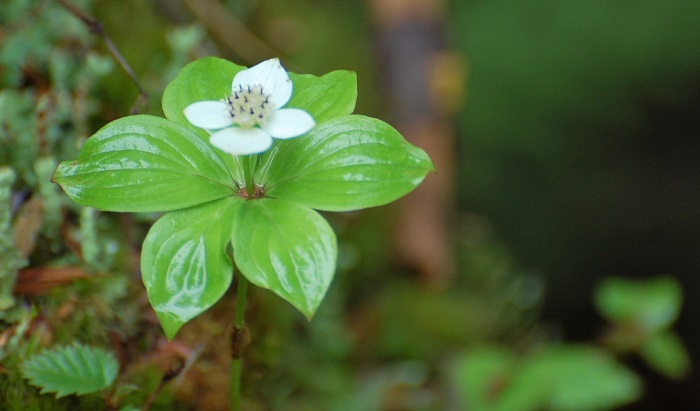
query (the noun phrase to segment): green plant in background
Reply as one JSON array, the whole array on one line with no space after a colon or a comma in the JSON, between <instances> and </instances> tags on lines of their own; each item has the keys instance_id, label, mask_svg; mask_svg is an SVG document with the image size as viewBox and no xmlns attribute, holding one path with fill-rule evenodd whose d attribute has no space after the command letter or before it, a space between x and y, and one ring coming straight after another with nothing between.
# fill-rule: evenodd
<instances>
[{"instance_id":1,"label":"green plant in background","mask_svg":"<svg viewBox=\"0 0 700 411\"><path fill-rule=\"evenodd\" d=\"M0 313L15 305L15 301L12 292L16 281L17 269L23 265L23 261L19 256L14 246L10 223L11 219L10 207L11 187L15 180L15 175L12 169L1 167L0 173L0 214Z\"/></svg>"},{"instance_id":2,"label":"green plant in background","mask_svg":"<svg viewBox=\"0 0 700 411\"><path fill-rule=\"evenodd\" d=\"M425 152L407 143L397 131L379 120L352 114L356 98L356 79L353 73L336 71L323 76L287 74L275 59L248 69L218 58L204 58L187 65L164 91L163 110L167 119L143 115L127 117L111 122L86 141L77 160L60 164L53 178L79 204L109 211L163 211L168 212L154 224L144 242L141 260L142 277L151 303L167 336L171 339L184 323L211 307L226 292L232 280L234 260L239 272L234 338L244 333L243 318L247 282L271 290L311 319L325 296L335 271L337 249L335 235L324 219L312 209L327 211L348 211L390 203L415 188L433 167ZM233 385L239 380L242 349L234 354ZM234 408L240 407L237 384L232 390ZM233 262L227 250L230 243L233 248Z\"/></svg>"},{"instance_id":3,"label":"green plant in background","mask_svg":"<svg viewBox=\"0 0 700 411\"><path fill-rule=\"evenodd\" d=\"M664 277L638 282L616 278L606 279L596 292L595 302L599 312L613 324L604 338L605 343L614 350L621 353L633 352L639 355L655 370L669 377L678 379L687 375L690 370L690 361L689 356L680 338L671 328L680 313L682 302L682 288L678 282L671 278Z\"/></svg>"},{"instance_id":4,"label":"green plant in background","mask_svg":"<svg viewBox=\"0 0 700 411\"><path fill-rule=\"evenodd\" d=\"M518 354L514 349L503 346L489 345L469 351L458 359L452 368L463 406L475 410L586 410L609 409L631 402L639 398L642 392L642 381L613 355L637 351L654 369L670 377L679 378L688 373L690 360L679 338L669 329L680 311L682 289L677 282L669 278L661 278L644 281L635 281L611 278L604 281L596 292L595 300L598 311L611 322L611 331L602 338L603 346L576 344L545 345L524 354Z\"/></svg>"}]
</instances>

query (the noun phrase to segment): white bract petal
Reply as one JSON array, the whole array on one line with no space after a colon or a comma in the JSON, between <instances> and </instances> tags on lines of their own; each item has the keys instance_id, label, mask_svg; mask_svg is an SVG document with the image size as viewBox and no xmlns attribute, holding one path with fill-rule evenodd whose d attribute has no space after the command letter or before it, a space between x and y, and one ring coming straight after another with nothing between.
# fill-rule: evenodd
<instances>
[{"instance_id":1,"label":"white bract petal","mask_svg":"<svg viewBox=\"0 0 700 411\"><path fill-rule=\"evenodd\" d=\"M210 137L210 143L219 149L234 155L246 155L264 152L272 145L273 138L286 139L304 135L316 125L313 117L306 111L295 108L281 109L291 98L293 84L278 59L274 58L239 72L233 77L231 94L226 96L220 101L200 101L187 106L183 112L188 121L198 127L211 130L219 130Z\"/></svg>"},{"instance_id":2,"label":"white bract petal","mask_svg":"<svg viewBox=\"0 0 700 411\"><path fill-rule=\"evenodd\" d=\"M264 93L270 96L269 100L274 109L280 108L289 101L292 93L292 83L287 73L280 63L278 58L268 60L264 61L248 69L242 70L235 75L232 84L232 91L235 92L241 87L246 88L249 86L262 86Z\"/></svg>"},{"instance_id":3,"label":"white bract petal","mask_svg":"<svg viewBox=\"0 0 700 411\"><path fill-rule=\"evenodd\" d=\"M272 139L269 134L259 128L229 127L213 134L210 138L210 143L221 150L234 155L246 155L260 153L266 151L272 144Z\"/></svg>"},{"instance_id":4,"label":"white bract petal","mask_svg":"<svg viewBox=\"0 0 700 411\"><path fill-rule=\"evenodd\" d=\"M229 108L226 103L219 101L201 101L188 105L183 112L188 121L197 127L208 129L219 129L235 124L229 112Z\"/></svg>"},{"instance_id":5,"label":"white bract petal","mask_svg":"<svg viewBox=\"0 0 700 411\"><path fill-rule=\"evenodd\" d=\"M261 125L262 129L275 138L282 139L286 139L296 137L304 134L312 129L315 125L314 119L306 111L299 109L289 108L287 109L280 109L272 112L268 117L265 123Z\"/></svg>"}]
</instances>

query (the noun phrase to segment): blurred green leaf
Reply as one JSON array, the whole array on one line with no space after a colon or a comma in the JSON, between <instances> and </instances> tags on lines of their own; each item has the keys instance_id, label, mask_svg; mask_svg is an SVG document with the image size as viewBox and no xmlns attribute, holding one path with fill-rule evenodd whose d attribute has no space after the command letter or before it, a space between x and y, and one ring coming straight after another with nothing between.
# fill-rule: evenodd
<instances>
[{"instance_id":1,"label":"blurred green leaf","mask_svg":"<svg viewBox=\"0 0 700 411\"><path fill-rule=\"evenodd\" d=\"M111 122L86 141L77 160L60 163L52 179L61 185L70 198L79 204L109 211L166 211L184 208L229 196L236 190L234 181L227 167L217 156L213 148L187 129L161 118L145 115L138 115L124 118Z\"/></svg>"},{"instance_id":2,"label":"blurred green leaf","mask_svg":"<svg viewBox=\"0 0 700 411\"><path fill-rule=\"evenodd\" d=\"M470 352L460 358L455 362L453 372L458 388L458 393L464 408L475 411L490 410L495 410L503 390L508 383L514 368L517 364L518 360L513 351L505 347L493 346L486 346ZM536 404L528 404L523 400L518 404L521 411L527 411L535 408Z\"/></svg>"},{"instance_id":3,"label":"blurred green leaf","mask_svg":"<svg viewBox=\"0 0 700 411\"><path fill-rule=\"evenodd\" d=\"M243 201L242 197L230 197L196 207L171 212L161 217L151 228L143 244L141 259L141 267L143 280L150 301L168 338L172 339L183 324L206 310L219 300L229 287L232 279L233 266L226 252L226 247L229 242L234 216Z\"/></svg>"},{"instance_id":4,"label":"blurred green leaf","mask_svg":"<svg viewBox=\"0 0 700 411\"><path fill-rule=\"evenodd\" d=\"M267 196L292 201L316 209L328 211L347 211L387 204L410 192L420 184L433 166L428 156L420 149L410 144L391 126L381 121L363 116L352 115L332 119L319 125L302 138L278 142L274 148L264 154L261 160L263 167L257 180L264 184Z\"/></svg>"},{"instance_id":5,"label":"blurred green leaf","mask_svg":"<svg viewBox=\"0 0 700 411\"><path fill-rule=\"evenodd\" d=\"M682 289L678 282L670 278L659 278L642 281L634 281L617 278L610 278L603 281L595 295L595 303L601 314L611 321L616 322L633 322L649 333L662 329L673 323L679 314L682 300Z\"/></svg>"},{"instance_id":6,"label":"blurred green leaf","mask_svg":"<svg viewBox=\"0 0 700 411\"><path fill-rule=\"evenodd\" d=\"M638 399L642 392L642 386L638 377L603 351L591 347L579 346L559 346L548 348L526 359L511 383L509 390L504 395L504 402L511 395L530 396L533 392L542 394L542 406L547 409L558 410L586 410L609 409Z\"/></svg>"},{"instance_id":7,"label":"blurred green leaf","mask_svg":"<svg viewBox=\"0 0 700 411\"><path fill-rule=\"evenodd\" d=\"M89 347L79 344L74 344L71 346L54 348L33 356L22 363L21 370L24 377L30 380L31 384L42 388L41 393L55 392L57 398L72 394L83 395L101 390L112 384L117 375L119 366L114 356L110 353L98 348Z\"/></svg>"},{"instance_id":8,"label":"blurred green leaf","mask_svg":"<svg viewBox=\"0 0 700 411\"><path fill-rule=\"evenodd\" d=\"M506 348L490 347L468 354L456 363L456 372L465 408L476 410L516 410L521 411L545 409L556 410L586 410L609 409L633 401L641 395L641 384L637 376L618 363L604 352L591 347L579 346L553 346L520 360L516 359L514 353Z\"/></svg>"},{"instance_id":9,"label":"blurred green leaf","mask_svg":"<svg viewBox=\"0 0 700 411\"><path fill-rule=\"evenodd\" d=\"M287 106L304 109L314 117L317 124L329 119L350 114L354 111L357 98L357 77L354 72L344 71L334 71L320 77L304 74L288 73L293 83L293 95Z\"/></svg>"},{"instance_id":10,"label":"blurred green leaf","mask_svg":"<svg viewBox=\"0 0 700 411\"><path fill-rule=\"evenodd\" d=\"M640 348L639 352L643 359L652 367L661 373L667 376L678 379L683 377L689 373L691 364L689 356L680 338L674 333L666 331L655 335Z\"/></svg>"},{"instance_id":11,"label":"blurred green leaf","mask_svg":"<svg viewBox=\"0 0 700 411\"><path fill-rule=\"evenodd\" d=\"M337 256L336 237L330 226L317 212L294 203L275 199L264 198L243 203L233 231L232 240L236 265L245 277L253 284L270 290L287 301L304 314L307 318L311 318L322 301L334 276Z\"/></svg>"}]
</instances>

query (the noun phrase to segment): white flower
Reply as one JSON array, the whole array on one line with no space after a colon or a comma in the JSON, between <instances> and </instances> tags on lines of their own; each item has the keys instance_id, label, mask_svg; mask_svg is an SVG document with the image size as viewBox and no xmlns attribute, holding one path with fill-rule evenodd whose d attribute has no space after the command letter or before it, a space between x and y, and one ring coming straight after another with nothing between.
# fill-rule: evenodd
<instances>
[{"instance_id":1,"label":"white flower","mask_svg":"<svg viewBox=\"0 0 700 411\"><path fill-rule=\"evenodd\" d=\"M184 109L184 114L188 121L198 127L211 130L218 130L211 135L210 143L221 150L236 155L245 155L265 152L272 144L272 138L287 139L303 135L315 126L314 119L304 110L292 108L282 108L290 99L292 92L292 83L278 59L274 58L239 72L233 78L231 94L221 101L202 101L191 104Z\"/></svg>"}]
</instances>

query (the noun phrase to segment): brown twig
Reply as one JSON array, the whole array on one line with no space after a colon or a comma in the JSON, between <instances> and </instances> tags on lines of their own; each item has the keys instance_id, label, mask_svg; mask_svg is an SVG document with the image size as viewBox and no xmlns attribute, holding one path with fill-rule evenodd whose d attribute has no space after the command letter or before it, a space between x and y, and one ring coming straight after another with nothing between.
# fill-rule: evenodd
<instances>
[{"instance_id":1,"label":"brown twig","mask_svg":"<svg viewBox=\"0 0 700 411\"><path fill-rule=\"evenodd\" d=\"M137 114L140 110L140 108L146 105L148 101L148 95L142 87L136 75L128 63L123 57L109 37L104 31L101 22L86 13L67 0L58 0L61 5L72 14L83 22L91 32L100 36L113 56L131 79L140 93L130 111L130 114Z\"/></svg>"},{"instance_id":2,"label":"brown twig","mask_svg":"<svg viewBox=\"0 0 700 411\"><path fill-rule=\"evenodd\" d=\"M157 387L150 393L141 409L143 411L149 411L155 399L165 386L169 382L175 378L181 373L185 366L185 362L179 361L170 368L166 372L162 377Z\"/></svg>"},{"instance_id":3,"label":"brown twig","mask_svg":"<svg viewBox=\"0 0 700 411\"><path fill-rule=\"evenodd\" d=\"M183 0L184 4L217 36L222 43L248 63L253 63L279 55L279 53L260 39L254 34L225 6L216 0Z\"/></svg>"}]
</instances>

